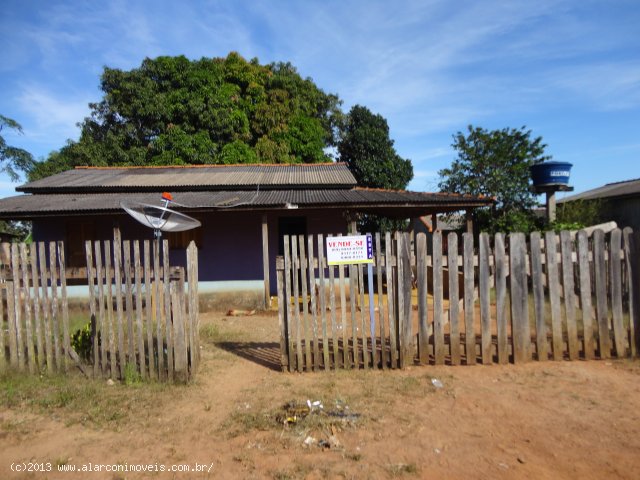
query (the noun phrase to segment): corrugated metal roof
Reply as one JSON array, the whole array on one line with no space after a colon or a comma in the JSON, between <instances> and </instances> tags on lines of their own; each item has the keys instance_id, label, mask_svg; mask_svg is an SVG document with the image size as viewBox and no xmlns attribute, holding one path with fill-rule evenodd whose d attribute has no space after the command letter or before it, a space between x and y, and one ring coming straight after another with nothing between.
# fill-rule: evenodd
<instances>
[{"instance_id":1,"label":"corrugated metal roof","mask_svg":"<svg viewBox=\"0 0 640 480\"><path fill-rule=\"evenodd\" d=\"M356 185L356 181L346 164L342 163L324 164L252 165L177 166L159 167L127 167L117 168L81 167L26 184L15 189L27 193L47 193L108 191L131 192L164 189L176 191L212 189L252 189L259 185L261 189L286 188L310 188L314 186L328 188L349 188Z\"/></svg>"},{"instance_id":2,"label":"corrugated metal roof","mask_svg":"<svg viewBox=\"0 0 640 480\"><path fill-rule=\"evenodd\" d=\"M608 198L612 198L632 196L636 196L640 195L640 178L627 181L612 183L590 190L566 197L558 201L558 203L562 203L577 200L591 200Z\"/></svg>"},{"instance_id":3,"label":"corrugated metal roof","mask_svg":"<svg viewBox=\"0 0 640 480\"><path fill-rule=\"evenodd\" d=\"M332 207L362 209L377 207L384 208L420 207L427 208L461 208L482 206L492 203L490 198L465 195L353 188L347 189L271 190L196 191L176 193L173 199L183 206L175 206L176 209L188 211L226 209L261 209L286 208L286 205L303 208L325 208ZM18 195L0 200L0 218L23 218L61 214L108 213L121 211L120 201L132 201L160 205L160 195L157 191L146 193L110 193Z\"/></svg>"}]
</instances>

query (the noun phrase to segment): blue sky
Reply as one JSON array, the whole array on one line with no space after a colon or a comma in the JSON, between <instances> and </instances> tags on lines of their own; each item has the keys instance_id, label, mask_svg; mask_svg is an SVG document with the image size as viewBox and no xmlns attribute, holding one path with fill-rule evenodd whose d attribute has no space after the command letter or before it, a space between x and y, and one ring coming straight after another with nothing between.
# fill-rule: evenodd
<instances>
[{"instance_id":1,"label":"blue sky","mask_svg":"<svg viewBox=\"0 0 640 480\"><path fill-rule=\"evenodd\" d=\"M525 126L547 143L547 152L556 160L574 163L571 181L577 192L611 182L640 177L640 2L636 0L554 0L396 1L356 0L154 1L3 0L0 14L0 113L22 123L24 135L2 132L9 144L25 148L41 159L79 135L77 124L89 113L88 102L100 101L99 78L104 66L125 69L137 68L145 57L183 54L190 58L219 57L236 50L247 59L257 57L261 63L291 61L303 77L311 77L322 90L340 95L346 112L353 104L362 104L387 118L398 154L413 161L415 175L410 190L437 190L437 171L450 165L455 156L451 136L470 124L490 129ZM12 195L15 187L6 176L0 177L0 196Z\"/></svg>"}]
</instances>

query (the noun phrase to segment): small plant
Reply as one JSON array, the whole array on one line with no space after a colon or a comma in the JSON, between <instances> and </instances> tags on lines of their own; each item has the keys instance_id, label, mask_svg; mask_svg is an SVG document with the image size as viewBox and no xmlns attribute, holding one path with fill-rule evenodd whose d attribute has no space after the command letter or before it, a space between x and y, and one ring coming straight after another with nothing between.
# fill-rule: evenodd
<instances>
[{"instance_id":1,"label":"small plant","mask_svg":"<svg viewBox=\"0 0 640 480\"><path fill-rule=\"evenodd\" d=\"M71 345L80 358L86 361L90 361L93 348L91 330L91 323L89 322L80 329L73 333L71 341Z\"/></svg>"},{"instance_id":2,"label":"small plant","mask_svg":"<svg viewBox=\"0 0 640 480\"><path fill-rule=\"evenodd\" d=\"M136 363L128 363L125 365L124 376L124 383L127 385L132 385L140 383L142 379L140 374L137 369Z\"/></svg>"}]
</instances>

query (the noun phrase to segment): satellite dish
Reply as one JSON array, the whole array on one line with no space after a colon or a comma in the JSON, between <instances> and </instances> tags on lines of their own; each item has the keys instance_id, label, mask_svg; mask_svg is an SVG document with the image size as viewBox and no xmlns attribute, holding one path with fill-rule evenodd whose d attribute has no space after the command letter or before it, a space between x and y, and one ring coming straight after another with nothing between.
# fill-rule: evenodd
<instances>
[{"instance_id":1,"label":"satellite dish","mask_svg":"<svg viewBox=\"0 0 640 480\"><path fill-rule=\"evenodd\" d=\"M164 205L160 206L137 202L120 202L120 205L129 215L142 224L154 230L154 234L156 238L161 238L161 232L177 232L189 230L201 226L201 222L187 215L170 209L168 205L174 201L170 193L162 193L162 198Z\"/></svg>"}]
</instances>

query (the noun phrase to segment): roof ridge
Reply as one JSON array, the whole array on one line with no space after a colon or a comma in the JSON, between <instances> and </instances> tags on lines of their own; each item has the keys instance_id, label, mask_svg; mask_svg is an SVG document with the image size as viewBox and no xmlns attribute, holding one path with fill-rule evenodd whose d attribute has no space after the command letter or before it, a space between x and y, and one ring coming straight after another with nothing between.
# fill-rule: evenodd
<instances>
[{"instance_id":1,"label":"roof ridge","mask_svg":"<svg viewBox=\"0 0 640 480\"><path fill-rule=\"evenodd\" d=\"M640 181L640 178L635 178L637 179L624 180L615 182L611 182L604 185L605 186L619 185L620 184L629 183L633 182ZM600 188L602 188L601 186Z\"/></svg>"},{"instance_id":2,"label":"roof ridge","mask_svg":"<svg viewBox=\"0 0 640 480\"><path fill-rule=\"evenodd\" d=\"M257 163L235 164L199 164L177 165L148 165L134 166L130 165L126 166L75 166L73 170L113 170L150 169L164 169L215 168L238 167L299 167L306 168L316 166L346 165L346 162L323 162L321 163L302 163L280 164Z\"/></svg>"},{"instance_id":3,"label":"roof ridge","mask_svg":"<svg viewBox=\"0 0 640 480\"><path fill-rule=\"evenodd\" d=\"M376 191L385 192L392 192L409 193L427 195L436 195L448 197L455 196L465 198L484 198L491 199L495 200L495 197L490 197L486 195L482 194L475 195L455 192L441 192L443 191L436 192L416 191L412 190L398 189L392 189L372 187L361 186L355 185L354 190Z\"/></svg>"}]
</instances>

